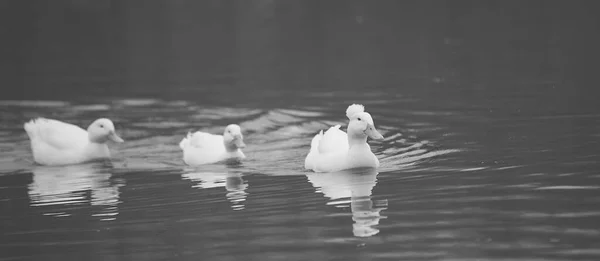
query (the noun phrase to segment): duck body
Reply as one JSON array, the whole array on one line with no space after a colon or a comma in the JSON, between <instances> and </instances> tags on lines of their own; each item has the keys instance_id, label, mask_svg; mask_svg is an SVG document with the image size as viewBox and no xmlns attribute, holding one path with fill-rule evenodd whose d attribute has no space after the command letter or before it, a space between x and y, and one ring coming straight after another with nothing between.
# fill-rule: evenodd
<instances>
[{"instance_id":1,"label":"duck body","mask_svg":"<svg viewBox=\"0 0 600 261\"><path fill-rule=\"evenodd\" d=\"M100 159L106 159L110 158L110 151L106 143L109 139L119 143L124 141L115 134L113 124L107 119L100 119L91 124L87 131L75 125L51 119L38 118L30 121L24 124L24 128L29 137L33 156L35 162L42 165L66 165L77 164Z\"/></svg>"},{"instance_id":2,"label":"duck body","mask_svg":"<svg viewBox=\"0 0 600 261\"><path fill-rule=\"evenodd\" d=\"M348 129L348 134L340 129L340 125L333 126L324 133L321 131L312 139L310 151L305 159L305 168L317 172L332 172L349 169L360 168L379 168L379 161L372 151L367 141L367 136L377 139L383 139L383 137L375 128L372 120L369 114L363 111L362 105L351 105L347 111L350 122Z\"/></svg>"},{"instance_id":3,"label":"duck body","mask_svg":"<svg viewBox=\"0 0 600 261\"><path fill-rule=\"evenodd\" d=\"M241 148L245 147L239 126L235 125L229 125L226 129L224 135L217 135L199 131L194 133L190 133L181 141L179 145L183 152L183 160L186 164L191 166L209 164L225 161L231 159L236 159L240 160L246 157L242 151Z\"/></svg>"},{"instance_id":4,"label":"duck body","mask_svg":"<svg viewBox=\"0 0 600 261\"><path fill-rule=\"evenodd\" d=\"M376 156L372 153L370 146L366 143L362 144L356 144L350 147L347 140L347 134L339 129L341 125L336 125L327 130L325 133L321 132L314 137L311 145L311 149L305 160L305 168L318 172L334 172L342 170L358 168L362 167L369 168L379 168L379 161Z\"/></svg>"}]
</instances>

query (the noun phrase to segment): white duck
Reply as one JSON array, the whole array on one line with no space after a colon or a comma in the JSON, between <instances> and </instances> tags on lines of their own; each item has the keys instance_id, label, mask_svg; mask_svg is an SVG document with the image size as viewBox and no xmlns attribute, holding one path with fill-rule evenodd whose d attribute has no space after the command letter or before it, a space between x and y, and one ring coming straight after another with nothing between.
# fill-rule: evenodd
<instances>
[{"instance_id":1,"label":"white duck","mask_svg":"<svg viewBox=\"0 0 600 261\"><path fill-rule=\"evenodd\" d=\"M383 137L376 129L372 118L370 114L364 111L364 105L354 104L347 107L346 114L350 121L348 126L347 133L340 130L340 125L332 126L324 134L322 130L312 139L311 148L305 160L305 168L310 169L316 172L331 172L362 167L378 168L379 164L377 157L373 154L367 141L367 137L378 140L384 139Z\"/></svg>"},{"instance_id":2,"label":"white duck","mask_svg":"<svg viewBox=\"0 0 600 261\"><path fill-rule=\"evenodd\" d=\"M198 165L209 164L223 161L229 159L244 159L245 155L240 149L245 147L243 140L243 136L241 132L241 128L235 124L231 124L226 127L223 135L216 135L198 131L194 133L190 133L178 144L183 151L183 159L186 164L191 165Z\"/></svg>"},{"instance_id":3,"label":"white duck","mask_svg":"<svg viewBox=\"0 0 600 261\"><path fill-rule=\"evenodd\" d=\"M42 165L64 165L77 164L98 159L106 159L110 158L110 152L106 143L110 140L121 143L124 140L116 134L113 123L108 119L103 118L95 120L87 129L87 131L75 125L51 119L38 118L25 123L24 127L30 139L33 156L35 162Z\"/></svg>"}]
</instances>

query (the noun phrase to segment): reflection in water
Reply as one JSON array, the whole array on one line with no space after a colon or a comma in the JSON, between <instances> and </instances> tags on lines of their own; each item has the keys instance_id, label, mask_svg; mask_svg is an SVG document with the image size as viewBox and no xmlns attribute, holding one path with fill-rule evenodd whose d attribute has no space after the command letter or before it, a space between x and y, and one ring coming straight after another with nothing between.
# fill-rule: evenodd
<instances>
[{"instance_id":1,"label":"reflection in water","mask_svg":"<svg viewBox=\"0 0 600 261\"><path fill-rule=\"evenodd\" d=\"M44 1L0 1L0 17L7 29L1 71L2 98L42 99L38 101L0 101L0 259L63 260L280 260L435 260L600 260L599 202L599 109L594 95L585 95L597 84L590 62L598 55L597 16L592 13L592 1L369 1L146 1L143 6L135 1L70 1L48 4ZM127 187L115 189L115 172L62 173L40 170L30 177L30 149L22 125L27 118L49 116L80 124L97 117L112 117L128 142L113 149L120 161L119 176L127 180ZM256 193L255 200L241 201L249 211L209 211L216 205L196 197L221 189L189 189L190 184L210 185L210 174L193 175L191 182L181 180L181 152L176 145L187 131L221 125L238 122L247 132L249 159L237 171L244 173L271 173L279 176L244 175L245 182L256 187L236 191ZM354 102L366 104L380 115L376 118L386 140L371 146L381 160L380 174L322 173L307 176L315 189L298 176L310 139L319 129L346 122L338 110ZM89 223L90 211L117 205L117 197L128 205L119 205L118 224ZM375 200L382 194L395 204L383 213L389 220L380 221ZM338 233L340 229L349 234L351 221L357 235L375 234L367 240L347 240ZM86 217L82 220L37 216L51 210ZM345 222L320 217L334 212L344 212ZM228 187L227 170L218 169L220 186ZM321 202L353 208L313 207ZM245 186L241 177L230 187ZM369 243L363 247L355 245L359 241Z\"/></svg>"},{"instance_id":2,"label":"reflection in water","mask_svg":"<svg viewBox=\"0 0 600 261\"><path fill-rule=\"evenodd\" d=\"M123 184L123 182L111 182L111 167L101 163L92 163L88 164L50 167L46 166L39 166L33 169L33 181L29 186L29 195L32 206L41 207L53 205L76 205L89 203L92 206L102 206L101 211L91 214L105 220L115 220L118 213L119 195L119 189ZM73 213L66 213L65 211L57 212L44 212L45 215L56 216L69 216Z\"/></svg>"},{"instance_id":3,"label":"reflection in water","mask_svg":"<svg viewBox=\"0 0 600 261\"><path fill-rule=\"evenodd\" d=\"M245 207L244 202L247 198L247 194L246 190L248 186L242 178L241 173L231 172L191 172L182 174L182 178L197 182L197 184L191 186L194 188L202 188L206 189L211 188L223 187L227 190L226 197L232 204L232 210L243 210Z\"/></svg>"},{"instance_id":4,"label":"reflection in water","mask_svg":"<svg viewBox=\"0 0 600 261\"><path fill-rule=\"evenodd\" d=\"M367 237L375 235L379 233L379 229L375 228L379 221L382 217L380 211L387 209L387 200L381 200L373 201L371 198L372 190L376 184L377 180L377 173L376 169L369 168L369 169L362 168L331 173L313 173L307 174L308 179L318 191L322 193L331 200L327 205L335 205L339 207L345 207L349 198L354 223L353 228L354 235L358 237Z\"/></svg>"}]
</instances>

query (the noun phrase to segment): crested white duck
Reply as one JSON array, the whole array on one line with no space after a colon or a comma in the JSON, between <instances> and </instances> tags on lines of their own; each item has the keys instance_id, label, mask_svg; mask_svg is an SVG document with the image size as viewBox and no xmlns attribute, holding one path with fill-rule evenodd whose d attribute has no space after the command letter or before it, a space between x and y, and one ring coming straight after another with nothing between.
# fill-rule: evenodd
<instances>
[{"instance_id":1,"label":"crested white duck","mask_svg":"<svg viewBox=\"0 0 600 261\"><path fill-rule=\"evenodd\" d=\"M192 133L188 133L187 137L183 138L179 145L183 152L183 159L185 163L192 166L215 163L231 159L236 159L240 160L245 158L245 156L241 149L245 147L240 126L232 124L226 127L223 135L217 135L199 131Z\"/></svg>"},{"instance_id":2,"label":"crested white duck","mask_svg":"<svg viewBox=\"0 0 600 261\"><path fill-rule=\"evenodd\" d=\"M305 168L318 172L333 172L348 169L366 167L377 168L379 165L379 161L372 151L367 141L367 137L377 140L382 140L383 136L376 129L372 118L370 114L364 111L364 106L359 104L352 104L347 108L346 112L349 122L347 133L341 130L339 124L328 129L324 134L322 130L312 139L310 150L305 160Z\"/></svg>"},{"instance_id":3,"label":"crested white duck","mask_svg":"<svg viewBox=\"0 0 600 261\"><path fill-rule=\"evenodd\" d=\"M87 131L75 125L56 120L43 118L36 118L24 124L24 128L28 135L30 140L34 161L39 164L44 165L68 165L81 163L99 159L110 159L110 152L107 144L108 140L120 143L124 140L116 134L113 122L104 118L98 119L89 125Z\"/></svg>"}]
</instances>

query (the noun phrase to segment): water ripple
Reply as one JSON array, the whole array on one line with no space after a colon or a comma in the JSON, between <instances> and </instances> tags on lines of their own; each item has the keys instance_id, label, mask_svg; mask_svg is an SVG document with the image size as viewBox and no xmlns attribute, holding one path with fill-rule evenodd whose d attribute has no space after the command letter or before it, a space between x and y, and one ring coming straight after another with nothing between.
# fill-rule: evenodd
<instances>
[{"instance_id":1,"label":"water ripple","mask_svg":"<svg viewBox=\"0 0 600 261\"><path fill-rule=\"evenodd\" d=\"M537 190L593 190L600 189L600 186L568 186L564 185L562 186L553 186L539 187L535 189Z\"/></svg>"},{"instance_id":2,"label":"water ripple","mask_svg":"<svg viewBox=\"0 0 600 261\"><path fill-rule=\"evenodd\" d=\"M494 144L492 152L480 144L482 132L468 132L475 137L466 137L462 126L452 126L451 119L462 122L475 117L458 111L412 110L401 112L372 105L374 118L385 139L380 142L370 141L371 147L382 163L379 171L357 170L323 174L304 170L303 163L314 134L335 124L348 125L341 106L315 106L253 109L249 108L210 107L191 101L126 99L85 103L65 102L1 102L3 122L0 126L0 194L12 196L0 199L0 206L20 206L0 214L7 230L5 234L31 238L26 242L14 241L15 246L36 244L56 247L78 245L73 241L59 237L85 232L90 226L100 236L115 240L137 254L133 259L148 255L164 255L179 244L178 254L205 251L217 256L266 257L249 248L287 257L292 253L302 259L310 250L327 259L331 247L347 247L349 260L357 253L367 258L396 259L442 259L473 260L471 256L483 256L491 260L503 260L512 255L524 260L536 260L530 257L548 256L550 260L598 257L594 247L580 244L600 235L592 221L600 215L593 207L597 200L591 194L600 187L581 181L598 177L596 173L578 171L581 166L593 164L592 158L570 160L579 164L538 163L545 154L558 152L550 148L535 148L544 153L519 154L520 144ZM113 156L112 164L102 163L68 167L43 167L32 164L28 139L21 127L26 118L43 114L83 126L96 117L114 117L118 132L128 141L122 144L110 144ZM218 134L231 122L242 125L247 146L244 150L248 158L238 165L216 164L195 168L185 166L178 143L188 131L200 130ZM490 135L501 139L504 133L514 133L504 124L499 131ZM44 226L61 227L57 232L44 232ZM113 244L97 248L112 254ZM95 244L94 240L87 238L80 245ZM379 252L380 248L391 245L398 247ZM20 220L32 220L33 226ZM43 239L43 235L59 239Z\"/></svg>"},{"instance_id":3,"label":"water ripple","mask_svg":"<svg viewBox=\"0 0 600 261\"><path fill-rule=\"evenodd\" d=\"M75 204L90 204L93 206L101 206L100 213L95 213L92 215L113 216L118 215L119 193L119 188L125 184L111 181L110 168L103 164L92 163L92 164L77 165L60 167L37 167L32 170L33 174L33 180L29 187L28 193L31 199L31 206L43 208L55 205L62 205L67 206ZM71 214L63 212L54 213L51 209L50 211L45 211L44 215L63 216L67 216Z\"/></svg>"}]
</instances>

